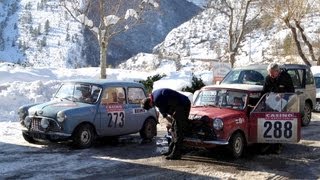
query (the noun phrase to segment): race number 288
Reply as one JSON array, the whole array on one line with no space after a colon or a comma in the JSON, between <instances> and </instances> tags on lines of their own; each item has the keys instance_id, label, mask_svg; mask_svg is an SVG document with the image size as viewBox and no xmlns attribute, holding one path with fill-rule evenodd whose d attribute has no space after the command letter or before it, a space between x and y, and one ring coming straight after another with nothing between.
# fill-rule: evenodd
<instances>
[{"instance_id":1,"label":"race number 288","mask_svg":"<svg viewBox=\"0 0 320 180\"><path fill-rule=\"evenodd\" d=\"M296 142L298 137L297 134L297 118L295 118L291 120L270 120L263 118L258 118L257 137L258 142L264 143L267 142L271 143L292 142Z\"/></svg>"},{"instance_id":2,"label":"race number 288","mask_svg":"<svg viewBox=\"0 0 320 180\"><path fill-rule=\"evenodd\" d=\"M266 138L276 138L276 139L284 137L285 138L289 139L291 138L293 134L293 130L292 129L293 127L292 122L288 121L287 121L283 123L279 121L275 121L273 124L271 121L265 121L264 124L264 128L266 128L263 134L263 137Z\"/></svg>"}]
</instances>

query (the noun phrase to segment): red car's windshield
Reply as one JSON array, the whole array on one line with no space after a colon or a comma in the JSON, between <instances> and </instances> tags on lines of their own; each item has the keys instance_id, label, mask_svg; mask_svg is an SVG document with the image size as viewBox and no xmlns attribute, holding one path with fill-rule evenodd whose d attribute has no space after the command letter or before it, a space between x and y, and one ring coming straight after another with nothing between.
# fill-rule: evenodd
<instances>
[{"instance_id":1,"label":"red car's windshield","mask_svg":"<svg viewBox=\"0 0 320 180\"><path fill-rule=\"evenodd\" d=\"M223 108L244 109L246 105L247 99L247 93L238 91L222 89L217 89L213 90L204 90L199 93L194 103L194 106L216 106L222 108Z\"/></svg>"}]
</instances>

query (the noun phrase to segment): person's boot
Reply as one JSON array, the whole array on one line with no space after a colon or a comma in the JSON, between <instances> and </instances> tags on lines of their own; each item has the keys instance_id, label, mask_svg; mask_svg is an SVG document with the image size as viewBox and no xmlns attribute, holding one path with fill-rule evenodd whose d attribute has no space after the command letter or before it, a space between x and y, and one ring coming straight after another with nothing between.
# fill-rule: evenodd
<instances>
[{"instance_id":1,"label":"person's boot","mask_svg":"<svg viewBox=\"0 0 320 180\"><path fill-rule=\"evenodd\" d=\"M175 146L174 145L172 153L165 158L168 160L176 160L181 159L181 154L180 149Z\"/></svg>"},{"instance_id":2,"label":"person's boot","mask_svg":"<svg viewBox=\"0 0 320 180\"><path fill-rule=\"evenodd\" d=\"M171 154L174 146L174 143L170 143L168 149L168 151L166 152L162 152L161 155L167 156Z\"/></svg>"}]
</instances>

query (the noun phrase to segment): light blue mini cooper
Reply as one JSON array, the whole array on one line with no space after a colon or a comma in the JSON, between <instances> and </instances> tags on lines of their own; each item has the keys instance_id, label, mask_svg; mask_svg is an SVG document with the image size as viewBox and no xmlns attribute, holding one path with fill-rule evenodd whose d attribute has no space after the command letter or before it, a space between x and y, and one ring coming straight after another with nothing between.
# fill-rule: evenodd
<instances>
[{"instance_id":1,"label":"light blue mini cooper","mask_svg":"<svg viewBox=\"0 0 320 180\"><path fill-rule=\"evenodd\" d=\"M41 104L37 104L19 107L19 115L20 121L23 127L22 134L25 140L31 143L35 143L39 139L57 142L67 140L72 140L74 146L78 148L87 148L92 145L95 138L107 136L115 137L128 134L140 132L142 139L151 139L156 135L157 131L156 126L158 122L157 113L154 108L147 111L140 107L140 102L146 95L143 84L132 82L113 82L105 80L75 80L64 82L59 88L52 101Z\"/></svg>"}]
</instances>

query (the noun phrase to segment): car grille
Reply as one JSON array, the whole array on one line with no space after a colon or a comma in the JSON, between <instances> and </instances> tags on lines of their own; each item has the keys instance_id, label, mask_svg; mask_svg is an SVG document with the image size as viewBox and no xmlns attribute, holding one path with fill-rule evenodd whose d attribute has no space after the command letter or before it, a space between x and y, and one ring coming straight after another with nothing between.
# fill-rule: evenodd
<instances>
[{"instance_id":1,"label":"car grille","mask_svg":"<svg viewBox=\"0 0 320 180\"><path fill-rule=\"evenodd\" d=\"M45 129L41 127L41 119L43 118L38 117L34 117L32 120L30 130L33 131L39 131L43 132L52 131L57 132L61 130L61 129L58 123L50 119L47 120L49 120L49 124L48 128Z\"/></svg>"},{"instance_id":2,"label":"car grille","mask_svg":"<svg viewBox=\"0 0 320 180\"><path fill-rule=\"evenodd\" d=\"M204 118L189 120L190 130L186 135L186 137L195 138L205 141L206 140L216 140L217 138L215 133L211 125L212 124L210 120L211 119L206 119L207 117Z\"/></svg>"}]
</instances>

